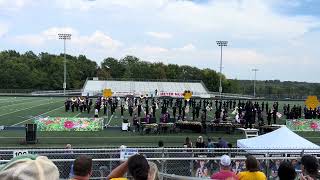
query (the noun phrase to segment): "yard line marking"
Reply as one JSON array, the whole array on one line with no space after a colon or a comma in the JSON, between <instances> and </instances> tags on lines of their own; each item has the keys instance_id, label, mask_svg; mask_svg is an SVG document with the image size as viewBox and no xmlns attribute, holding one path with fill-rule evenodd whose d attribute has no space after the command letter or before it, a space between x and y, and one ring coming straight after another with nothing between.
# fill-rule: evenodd
<instances>
[{"instance_id":1,"label":"yard line marking","mask_svg":"<svg viewBox=\"0 0 320 180\"><path fill-rule=\"evenodd\" d=\"M108 127L110 123L113 117L113 116L112 114L107 124Z\"/></svg>"},{"instance_id":2,"label":"yard line marking","mask_svg":"<svg viewBox=\"0 0 320 180\"><path fill-rule=\"evenodd\" d=\"M15 126L19 124L23 123L32 119L36 117L39 117L40 116L51 112L61 108L65 106L61 106L61 107L56 108L52 110L46 112L38 115L34 117L28 119L12 125L10 126Z\"/></svg>"},{"instance_id":3,"label":"yard line marking","mask_svg":"<svg viewBox=\"0 0 320 180\"><path fill-rule=\"evenodd\" d=\"M36 107L48 104L56 103L60 101L53 101L55 102L46 103L34 106L33 106L26 108L22 109L7 113L3 114L0 114L0 117L6 115L21 111L30 109Z\"/></svg>"},{"instance_id":4,"label":"yard line marking","mask_svg":"<svg viewBox=\"0 0 320 180\"><path fill-rule=\"evenodd\" d=\"M39 98L26 98L24 99L19 99L12 101L8 100L8 101L1 102L0 100L0 104L9 103L19 101L23 101L31 99L35 99L34 100Z\"/></svg>"},{"instance_id":5,"label":"yard line marking","mask_svg":"<svg viewBox=\"0 0 320 180\"><path fill-rule=\"evenodd\" d=\"M28 102L25 102L14 104L2 106L0 106L0 108L6 108L10 106L20 105L30 103L39 102L44 101L49 99L44 99L42 100L36 100Z\"/></svg>"},{"instance_id":6,"label":"yard line marking","mask_svg":"<svg viewBox=\"0 0 320 180\"><path fill-rule=\"evenodd\" d=\"M73 117L76 117L81 114L81 112L76 115Z\"/></svg>"}]
</instances>

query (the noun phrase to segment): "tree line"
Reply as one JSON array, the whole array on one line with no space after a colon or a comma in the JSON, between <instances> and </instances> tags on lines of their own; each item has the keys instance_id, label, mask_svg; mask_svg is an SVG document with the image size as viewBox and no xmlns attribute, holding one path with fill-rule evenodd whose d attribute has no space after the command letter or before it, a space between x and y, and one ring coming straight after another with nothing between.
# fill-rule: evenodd
<instances>
[{"instance_id":1,"label":"tree line","mask_svg":"<svg viewBox=\"0 0 320 180\"><path fill-rule=\"evenodd\" d=\"M99 65L94 61L89 59L83 55L76 56L66 55L67 59L67 85L68 89L81 89L87 77L97 77L100 79L143 79L148 80L152 79L189 81L190 80L201 80L205 85L209 91L218 91L220 74L212 69L200 69L196 67L185 65L170 64L166 65L161 62L147 62L133 56L127 56L121 59L109 57L103 60ZM0 89L23 89L46 90L57 90L62 89L63 79L63 72L64 54L55 55L43 52L37 55L31 51L22 53L12 50L0 51ZM300 98L306 95L320 95L320 84L316 83L295 82L272 80L266 81L257 81L256 92L258 96L277 98ZM223 92L228 93L253 94L253 82L248 80L227 79L223 74L222 79Z\"/></svg>"}]
</instances>

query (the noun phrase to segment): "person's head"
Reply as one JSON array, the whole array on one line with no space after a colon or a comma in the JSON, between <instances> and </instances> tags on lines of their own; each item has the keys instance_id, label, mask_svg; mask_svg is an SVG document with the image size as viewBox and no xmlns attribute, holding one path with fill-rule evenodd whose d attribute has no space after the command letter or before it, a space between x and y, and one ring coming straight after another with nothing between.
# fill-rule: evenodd
<instances>
[{"instance_id":1,"label":"person's head","mask_svg":"<svg viewBox=\"0 0 320 180\"><path fill-rule=\"evenodd\" d=\"M291 163L287 162L282 162L279 167L278 170L278 174L279 180L294 180L296 177L296 173L294 168Z\"/></svg>"},{"instance_id":2,"label":"person's head","mask_svg":"<svg viewBox=\"0 0 320 180\"><path fill-rule=\"evenodd\" d=\"M131 174L134 179L135 180L148 180L148 175L150 167L149 166L148 162L144 156L137 154L132 156L128 159L128 170L130 174Z\"/></svg>"},{"instance_id":3,"label":"person's head","mask_svg":"<svg viewBox=\"0 0 320 180\"><path fill-rule=\"evenodd\" d=\"M158 147L164 147L164 143L161 139L158 143Z\"/></svg>"},{"instance_id":4,"label":"person's head","mask_svg":"<svg viewBox=\"0 0 320 180\"><path fill-rule=\"evenodd\" d=\"M158 168L156 164L152 162L149 162L149 167L148 180L159 180L159 177Z\"/></svg>"},{"instance_id":5,"label":"person's head","mask_svg":"<svg viewBox=\"0 0 320 180\"><path fill-rule=\"evenodd\" d=\"M199 136L197 140L197 142L202 143L203 141L203 137L201 136Z\"/></svg>"},{"instance_id":6,"label":"person's head","mask_svg":"<svg viewBox=\"0 0 320 180\"><path fill-rule=\"evenodd\" d=\"M185 141L187 144L190 143L190 138L188 137L187 136Z\"/></svg>"},{"instance_id":7,"label":"person's head","mask_svg":"<svg viewBox=\"0 0 320 180\"><path fill-rule=\"evenodd\" d=\"M211 138L208 138L208 143L210 143L212 141Z\"/></svg>"},{"instance_id":8,"label":"person's head","mask_svg":"<svg viewBox=\"0 0 320 180\"><path fill-rule=\"evenodd\" d=\"M0 167L0 179L5 179L26 180L43 180L47 179L54 180L58 180L59 178L59 171L55 164L46 157L44 156L40 156L30 155L31 154L27 155L18 156L12 159L7 163L1 166Z\"/></svg>"},{"instance_id":9,"label":"person's head","mask_svg":"<svg viewBox=\"0 0 320 180\"><path fill-rule=\"evenodd\" d=\"M71 144L67 144L65 147L65 149L72 149L72 148Z\"/></svg>"},{"instance_id":10,"label":"person's head","mask_svg":"<svg viewBox=\"0 0 320 180\"><path fill-rule=\"evenodd\" d=\"M220 162L220 169L225 170L229 170L230 168L231 162L231 158L227 155L223 155L222 157L221 155Z\"/></svg>"},{"instance_id":11,"label":"person's head","mask_svg":"<svg viewBox=\"0 0 320 180\"><path fill-rule=\"evenodd\" d=\"M248 171L252 172L259 171L258 162L254 156L250 155L248 156L247 157L247 158L245 162L246 168Z\"/></svg>"},{"instance_id":12,"label":"person's head","mask_svg":"<svg viewBox=\"0 0 320 180\"><path fill-rule=\"evenodd\" d=\"M307 175L316 175L318 174L318 170L319 166L317 159L313 156L309 155L306 155L301 158L301 167L302 173L306 174Z\"/></svg>"},{"instance_id":13,"label":"person's head","mask_svg":"<svg viewBox=\"0 0 320 180\"><path fill-rule=\"evenodd\" d=\"M86 177L90 177L92 173L92 159L86 156L82 156L84 155L77 157L74 162L73 167L74 174L75 176Z\"/></svg>"}]
</instances>

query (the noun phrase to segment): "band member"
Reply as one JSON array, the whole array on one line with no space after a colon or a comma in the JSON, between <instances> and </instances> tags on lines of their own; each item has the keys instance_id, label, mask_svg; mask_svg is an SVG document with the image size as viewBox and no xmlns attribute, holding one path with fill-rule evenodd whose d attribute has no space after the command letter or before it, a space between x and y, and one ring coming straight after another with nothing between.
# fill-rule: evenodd
<instances>
[{"instance_id":1,"label":"band member","mask_svg":"<svg viewBox=\"0 0 320 180\"><path fill-rule=\"evenodd\" d=\"M129 105L128 112L129 110L129 114L132 118L133 110L133 106L131 105Z\"/></svg>"},{"instance_id":2,"label":"band member","mask_svg":"<svg viewBox=\"0 0 320 180\"><path fill-rule=\"evenodd\" d=\"M139 102L138 107L138 116L139 118L141 113L142 107L141 109L141 104Z\"/></svg>"},{"instance_id":3,"label":"band member","mask_svg":"<svg viewBox=\"0 0 320 180\"><path fill-rule=\"evenodd\" d=\"M87 106L87 111L89 115L91 108L91 107L93 103L91 98L90 100L89 103Z\"/></svg>"},{"instance_id":4,"label":"band member","mask_svg":"<svg viewBox=\"0 0 320 180\"><path fill-rule=\"evenodd\" d=\"M267 119L268 125L271 125L271 117L272 115L271 110L268 110L267 115Z\"/></svg>"},{"instance_id":5,"label":"band member","mask_svg":"<svg viewBox=\"0 0 320 180\"><path fill-rule=\"evenodd\" d=\"M65 105L65 112L68 112L69 108L69 103L67 98L64 103Z\"/></svg>"},{"instance_id":6,"label":"band member","mask_svg":"<svg viewBox=\"0 0 320 180\"><path fill-rule=\"evenodd\" d=\"M135 113L132 122L133 120L133 126L135 127L134 131L136 131L140 132L140 123L138 118L136 114Z\"/></svg>"},{"instance_id":7,"label":"band member","mask_svg":"<svg viewBox=\"0 0 320 180\"><path fill-rule=\"evenodd\" d=\"M97 118L99 117L99 110L97 109L95 109L94 117Z\"/></svg>"},{"instance_id":8,"label":"band member","mask_svg":"<svg viewBox=\"0 0 320 180\"><path fill-rule=\"evenodd\" d=\"M123 117L124 111L124 105L121 105L120 110L122 118Z\"/></svg>"},{"instance_id":9,"label":"band member","mask_svg":"<svg viewBox=\"0 0 320 180\"><path fill-rule=\"evenodd\" d=\"M177 108L175 104L172 109L172 111L174 119L176 118L176 108Z\"/></svg>"}]
</instances>

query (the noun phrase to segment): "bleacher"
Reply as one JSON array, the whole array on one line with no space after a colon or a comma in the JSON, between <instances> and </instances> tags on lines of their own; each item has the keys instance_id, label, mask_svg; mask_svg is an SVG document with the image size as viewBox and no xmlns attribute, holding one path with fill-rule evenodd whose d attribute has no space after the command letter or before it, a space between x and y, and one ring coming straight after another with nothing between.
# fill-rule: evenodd
<instances>
[{"instance_id":1,"label":"bleacher","mask_svg":"<svg viewBox=\"0 0 320 180\"><path fill-rule=\"evenodd\" d=\"M102 80L94 79L92 80L87 80L84 86L82 91L82 95L85 96L89 94L89 96L94 96L101 95L102 91L107 88L112 90L115 96L123 96L130 95L139 96L143 95L143 96L147 95L148 97L152 97L156 96L155 92L157 89L157 96L183 97L182 93L186 90L193 91L193 96L197 96L203 98L209 98L210 95L206 88L201 81L187 82L176 82L154 81L128 81L106 80Z\"/></svg>"}]
</instances>

